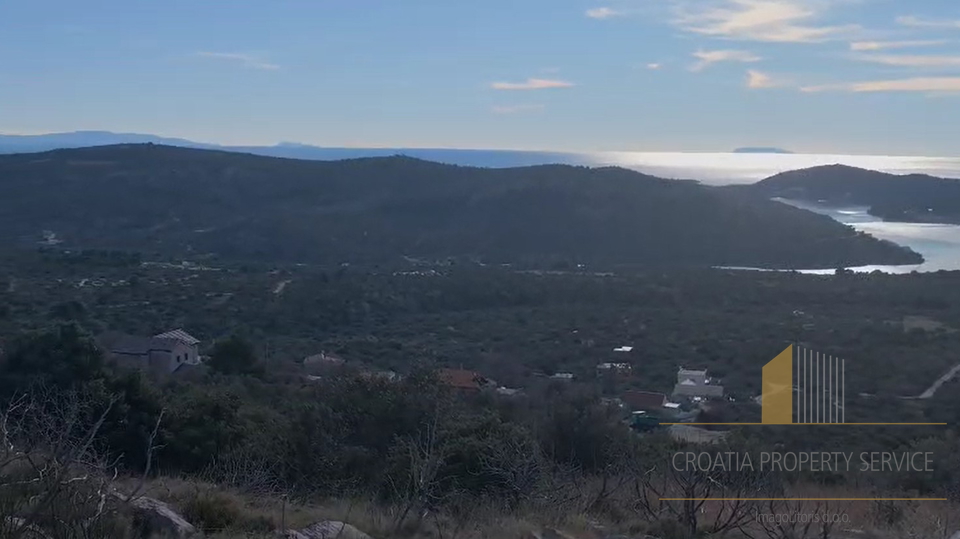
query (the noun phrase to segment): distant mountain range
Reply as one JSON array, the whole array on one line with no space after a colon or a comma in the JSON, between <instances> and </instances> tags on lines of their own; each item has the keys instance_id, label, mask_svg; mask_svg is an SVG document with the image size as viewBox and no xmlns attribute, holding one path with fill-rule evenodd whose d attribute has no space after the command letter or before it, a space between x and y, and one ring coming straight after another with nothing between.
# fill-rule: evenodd
<instances>
[{"instance_id":1,"label":"distant mountain range","mask_svg":"<svg viewBox=\"0 0 960 539\"><path fill-rule=\"evenodd\" d=\"M960 223L960 180L941 178L922 174L896 175L841 165L829 165L781 173L744 188L749 191L767 197L778 197L816 203L828 206L867 206L869 213L888 221L919 222Z\"/></svg>"},{"instance_id":2,"label":"distant mountain range","mask_svg":"<svg viewBox=\"0 0 960 539\"><path fill-rule=\"evenodd\" d=\"M240 153L149 144L128 144L0 156L0 245L57 245L61 248L122 249L169 256L209 255L232 259L338 264L342 263L381 264L410 257L434 260L451 258L541 267L644 265L714 265L800 268L919 263L923 259L916 252L857 232L826 217L772 201L747 191L705 186L693 181L666 180L619 168L593 168L559 165L496 169L447 165L406 157L392 157L323 161L280 159Z\"/></svg>"},{"instance_id":3,"label":"distant mountain range","mask_svg":"<svg viewBox=\"0 0 960 539\"><path fill-rule=\"evenodd\" d=\"M270 146L230 146L196 142L190 140L135 133L118 133L106 131L77 131L73 132L36 135L0 135L0 154L46 151L56 149L75 148L121 144L139 144L148 143L200 149L215 149L249 153L266 156L313 160L335 160L368 157L385 157L401 155L437 162L469 166L501 168L547 164L596 165L594 161L576 153L470 149L416 148L343 148L321 147L292 142L283 142ZM793 152L777 148L755 147L736 148L732 153L760 153L789 154Z\"/></svg>"},{"instance_id":4,"label":"distant mountain range","mask_svg":"<svg viewBox=\"0 0 960 539\"><path fill-rule=\"evenodd\" d=\"M185 139L159 137L154 135L100 131L78 131L74 132L37 135L0 135L0 154L48 151L49 150L124 144L154 144L201 149L210 149L250 153L264 156L311 160L337 160L370 157L387 157L399 155L443 163L481 167L502 168L557 163L577 165L593 165L587 158L568 153L497 150L406 148L327 148L289 142L284 142L271 146L228 146L190 141Z\"/></svg>"}]
</instances>

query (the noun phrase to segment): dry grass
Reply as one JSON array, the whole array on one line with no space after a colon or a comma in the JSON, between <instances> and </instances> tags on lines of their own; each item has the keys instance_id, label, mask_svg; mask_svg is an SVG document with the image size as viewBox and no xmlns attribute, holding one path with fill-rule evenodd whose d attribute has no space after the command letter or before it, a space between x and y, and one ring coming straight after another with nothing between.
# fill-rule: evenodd
<instances>
[{"instance_id":1,"label":"dry grass","mask_svg":"<svg viewBox=\"0 0 960 539\"><path fill-rule=\"evenodd\" d=\"M554 511L534 506L509 514L493 506L472 504L455 518L448 514L429 514L414 525L409 524L397 530L396 511L364 500L337 500L309 501L246 495L210 484L175 478L161 478L146 485L142 494L166 501L186 516L208 518L208 536L221 539L275 537L270 530L282 528L299 529L322 520L345 521L377 539L528 539L545 527L553 528L574 539L595 539L618 534L630 537L643 537L647 532L659 537L687 539L672 530L671 522L651 523L626 509L631 501L626 490L615 500L614 507L589 517L581 507L573 505ZM944 539L960 528L960 506L943 502L898 502L892 516L881 503L848 501L788 506L782 509L806 512L819 511L848 514L849 523L835 526L832 538L887 539L906 537L921 537L927 539ZM874 493L853 488L812 486L793 490L789 496L846 498L873 497ZM701 517L705 523L718 509L715 502L708 502Z\"/></svg>"}]
</instances>

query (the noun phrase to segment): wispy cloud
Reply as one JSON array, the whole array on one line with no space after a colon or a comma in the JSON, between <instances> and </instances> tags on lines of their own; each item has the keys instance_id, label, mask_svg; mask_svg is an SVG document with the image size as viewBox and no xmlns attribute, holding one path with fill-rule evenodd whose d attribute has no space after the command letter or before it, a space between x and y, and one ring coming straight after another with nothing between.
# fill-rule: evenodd
<instances>
[{"instance_id":1,"label":"wispy cloud","mask_svg":"<svg viewBox=\"0 0 960 539\"><path fill-rule=\"evenodd\" d=\"M281 69L279 65L267 61L257 56L248 54L238 53L210 52L196 52L195 56L212 59L235 62L247 68L266 70L276 70Z\"/></svg>"},{"instance_id":2,"label":"wispy cloud","mask_svg":"<svg viewBox=\"0 0 960 539\"><path fill-rule=\"evenodd\" d=\"M659 63L647 63L645 67L650 70L657 70L661 68L663 64Z\"/></svg>"},{"instance_id":3,"label":"wispy cloud","mask_svg":"<svg viewBox=\"0 0 960 539\"><path fill-rule=\"evenodd\" d=\"M524 104L518 105L495 106L491 107L491 111L496 114L504 115L543 111L545 107L541 104Z\"/></svg>"},{"instance_id":4,"label":"wispy cloud","mask_svg":"<svg viewBox=\"0 0 960 539\"><path fill-rule=\"evenodd\" d=\"M938 19L913 16L903 16L896 19L898 24L911 27L926 28L960 29L960 20L952 19Z\"/></svg>"},{"instance_id":5,"label":"wispy cloud","mask_svg":"<svg viewBox=\"0 0 960 539\"><path fill-rule=\"evenodd\" d=\"M897 67L934 68L945 67L960 67L960 56L938 55L873 55L866 54L856 56L855 58L862 61Z\"/></svg>"},{"instance_id":6,"label":"wispy cloud","mask_svg":"<svg viewBox=\"0 0 960 539\"><path fill-rule=\"evenodd\" d=\"M945 44L949 42L948 40L909 40L907 41L859 41L850 43L850 49L853 51L874 51L918 47L933 46Z\"/></svg>"},{"instance_id":7,"label":"wispy cloud","mask_svg":"<svg viewBox=\"0 0 960 539\"><path fill-rule=\"evenodd\" d=\"M491 88L497 90L535 90L559 88L567 88L575 86L573 83L567 81L550 79L529 78L523 82L495 82L490 85Z\"/></svg>"},{"instance_id":8,"label":"wispy cloud","mask_svg":"<svg viewBox=\"0 0 960 539\"><path fill-rule=\"evenodd\" d=\"M801 87L801 91L809 93L822 92L846 92L857 93L880 92L914 92L937 93L949 93L960 92L960 77L923 77L915 78L884 80Z\"/></svg>"},{"instance_id":9,"label":"wispy cloud","mask_svg":"<svg viewBox=\"0 0 960 539\"><path fill-rule=\"evenodd\" d=\"M605 19L619 16L623 15L623 12L607 7L598 7L600 8L589 9L585 12L586 16L590 18L597 19Z\"/></svg>"},{"instance_id":10,"label":"wispy cloud","mask_svg":"<svg viewBox=\"0 0 960 539\"><path fill-rule=\"evenodd\" d=\"M748 70L746 84L747 88L754 89L765 89L783 87L792 84L789 80L776 77L766 73L754 70Z\"/></svg>"},{"instance_id":11,"label":"wispy cloud","mask_svg":"<svg viewBox=\"0 0 960 539\"><path fill-rule=\"evenodd\" d=\"M761 61L760 57L748 51L726 49L728 50L715 50L709 51L699 50L691 54L700 61L690 67L690 71L700 71L708 67L713 64L721 62L738 62L747 63Z\"/></svg>"},{"instance_id":12,"label":"wispy cloud","mask_svg":"<svg viewBox=\"0 0 960 539\"><path fill-rule=\"evenodd\" d=\"M684 30L704 35L732 39L769 42L811 43L849 37L850 31L860 31L859 25L828 25L816 24L830 4L828 0L673 0L676 5L676 16L674 22Z\"/></svg>"}]
</instances>

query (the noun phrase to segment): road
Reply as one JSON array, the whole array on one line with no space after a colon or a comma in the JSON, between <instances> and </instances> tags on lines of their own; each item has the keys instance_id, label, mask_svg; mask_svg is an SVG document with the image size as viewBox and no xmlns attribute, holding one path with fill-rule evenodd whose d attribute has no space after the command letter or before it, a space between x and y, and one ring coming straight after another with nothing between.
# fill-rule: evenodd
<instances>
[{"instance_id":1,"label":"road","mask_svg":"<svg viewBox=\"0 0 960 539\"><path fill-rule=\"evenodd\" d=\"M960 374L960 364L958 364L945 374L938 379L925 391L916 398L921 399L929 399L933 397L942 385L950 380L959 374Z\"/></svg>"}]
</instances>

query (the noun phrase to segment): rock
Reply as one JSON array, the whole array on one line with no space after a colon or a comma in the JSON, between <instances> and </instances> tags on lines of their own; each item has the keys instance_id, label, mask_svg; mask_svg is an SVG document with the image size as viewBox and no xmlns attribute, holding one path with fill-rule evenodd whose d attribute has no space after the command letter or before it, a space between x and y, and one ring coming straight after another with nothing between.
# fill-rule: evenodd
<instances>
[{"instance_id":1,"label":"rock","mask_svg":"<svg viewBox=\"0 0 960 539\"><path fill-rule=\"evenodd\" d=\"M542 534L543 539L574 539L573 537L567 534L555 529L551 528L544 528Z\"/></svg>"},{"instance_id":2,"label":"rock","mask_svg":"<svg viewBox=\"0 0 960 539\"><path fill-rule=\"evenodd\" d=\"M544 527L538 532L535 531L526 533L525 539L574 539L573 537L567 534L550 527Z\"/></svg>"},{"instance_id":3,"label":"rock","mask_svg":"<svg viewBox=\"0 0 960 539\"><path fill-rule=\"evenodd\" d=\"M277 531L277 537L284 539L310 539L298 531L296 530L290 529L283 531Z\"/></svg>"},{"instance_id":4,"label":"rock","mask_svg":"<svg viewBox=\"0 0 960 539\"><path fill-rule=\"evenodd\" d=\"M149 537L156 535L164 537L173 537L178 539L191 537L197 534L196 528L165 503L149 497L140 497L129 501L131 507L137 520L142 523L144 534Z\"/></svg>"},{"instance_id":5,"label":"rock","mask_svg":"<svg viewBox=\"0 0 960 539\"><path fill-rule=\"evenodd\" d=\"M960 539L960 530L958 530L951 535L949 539Z\"/></svg>"},{"instance_id":6,"label":"rock","mask_svg":"<svg viewBox=\"0 0 960 539\"><path fill-rule=\"evenodd\" d=\"M293 539L333 539L372 539L371 537L349 524L338 521L321 521L299 531L299 536L293 536Z\"/></svg>"}]
</instances>

